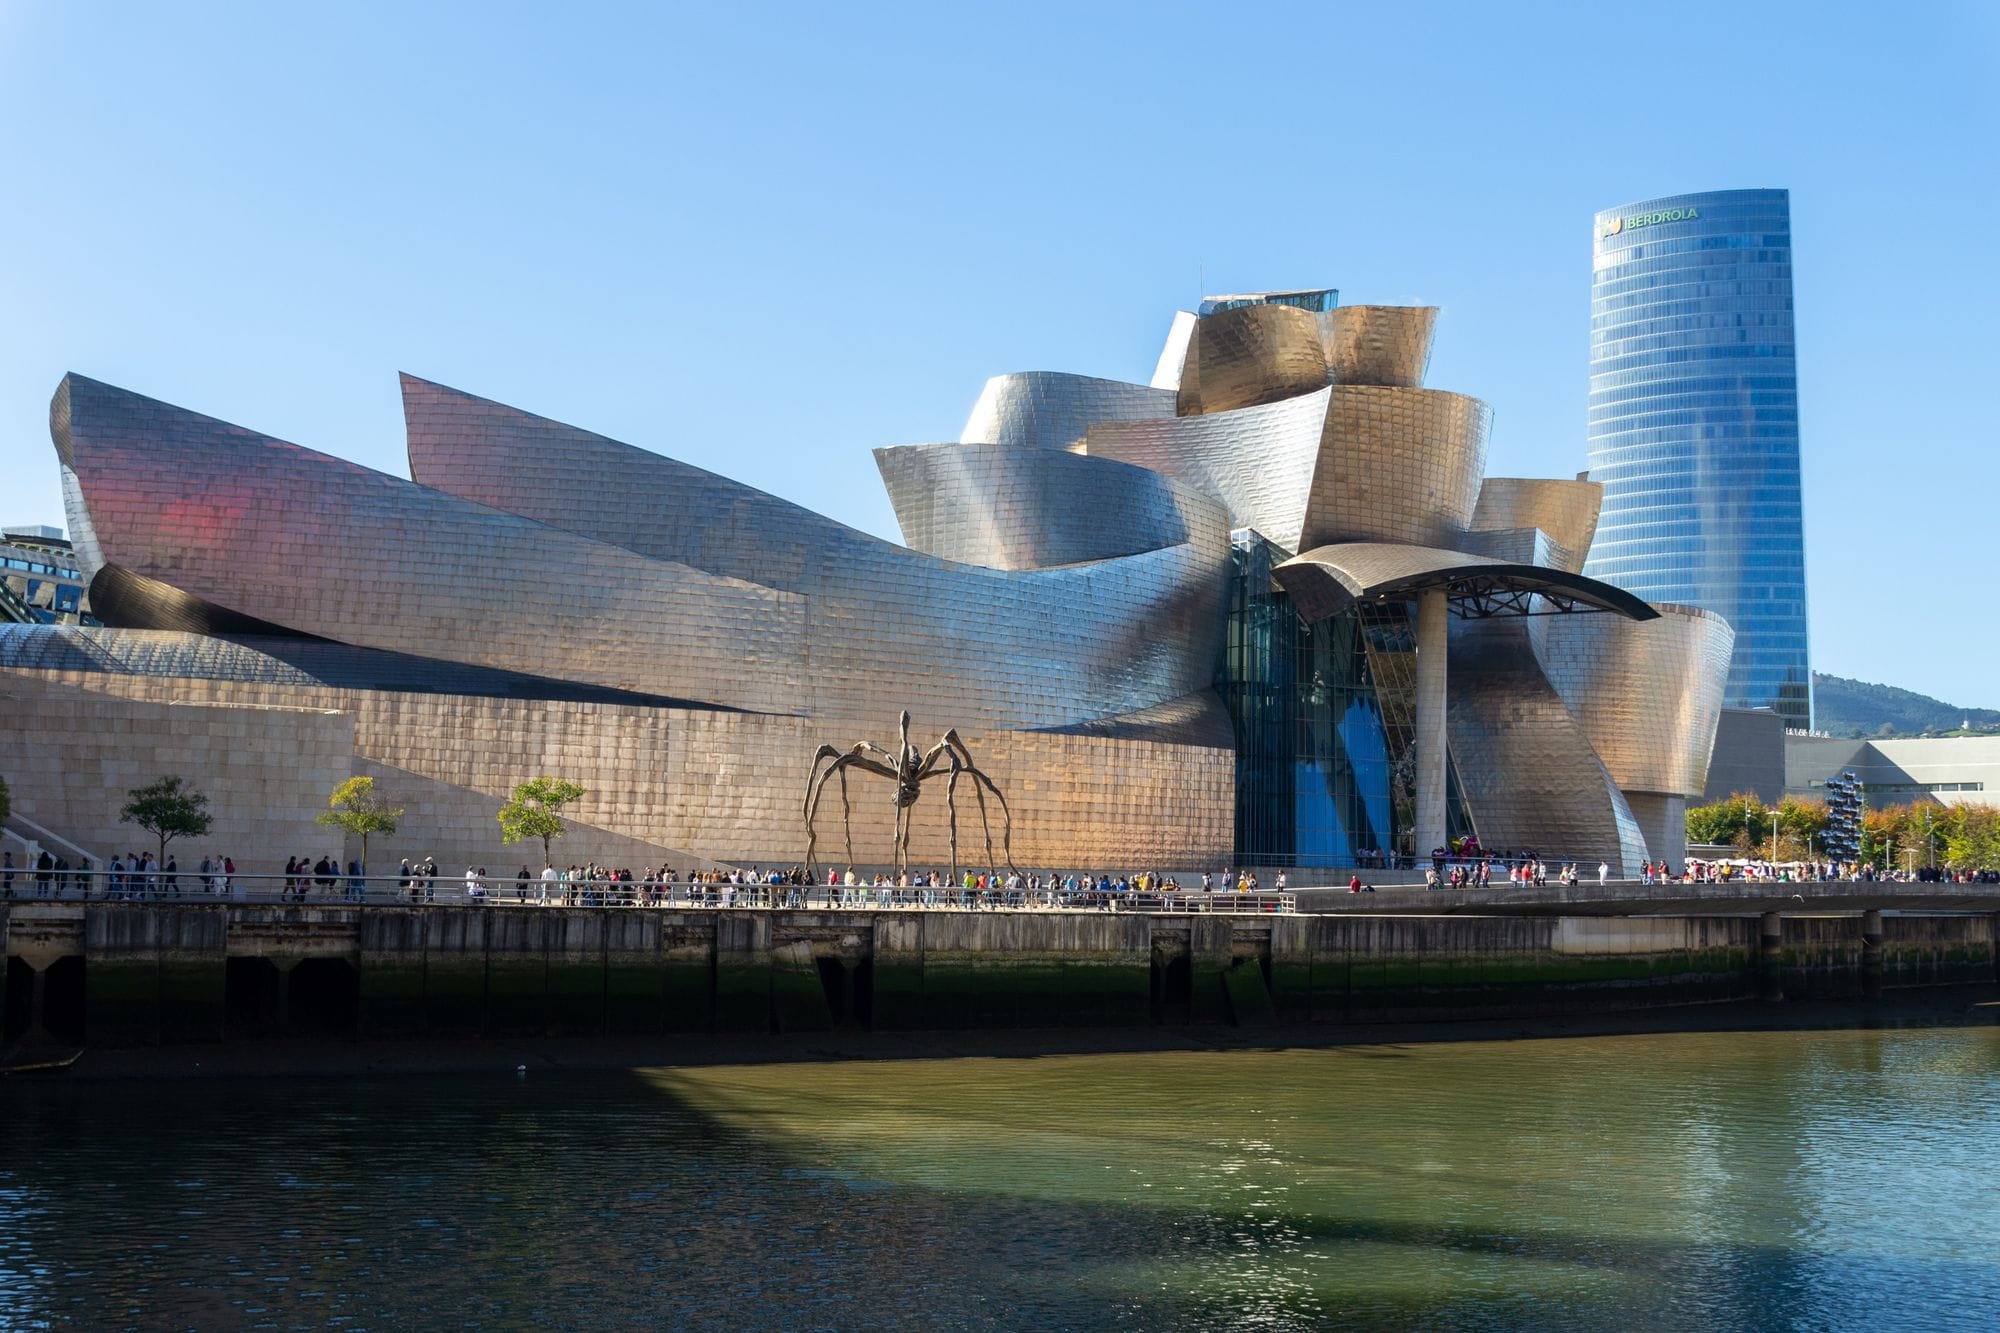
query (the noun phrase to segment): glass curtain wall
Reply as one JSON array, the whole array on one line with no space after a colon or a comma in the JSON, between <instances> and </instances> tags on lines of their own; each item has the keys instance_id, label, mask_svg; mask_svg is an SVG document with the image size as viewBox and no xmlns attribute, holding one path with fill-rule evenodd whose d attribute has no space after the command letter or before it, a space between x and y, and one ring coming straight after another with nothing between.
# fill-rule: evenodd
<instances>
[{"instance_id":1,"label":"glass curtain wall","mask_svg":"<svg viewBox=\"0 0 2000 1333\"><path fill-rule=\"evenodd\" d=\"M1238 756L1236 843L1239 864L1332 867L1374 863L1377 855L1392 850L1396 821L1391 782L1392 763L1360 618L1352 612L1307 626L1271 577L1271 570L1286 554L1254 533L1235 533L1230 625L1222 691L1236 727Z\"/></svg>"},{"instance_id":2,"label":"glass curtain wall","mask_svg":"<svg viewBox=\"0 0 2000 1333\"><path fill-rule=\"evenodd\" d=\"M1760 189L1677 195L1596 214L1593 272L1588 476L1605 486L1601 518L1585 572L1653 601L1692 604L1723 614L1737 633L1725 705L1734 708L1774 708L1792 728L1810 727L1812 711L1807 625L1789 206L1785 190Z\"/></svg>"}]
</instances>

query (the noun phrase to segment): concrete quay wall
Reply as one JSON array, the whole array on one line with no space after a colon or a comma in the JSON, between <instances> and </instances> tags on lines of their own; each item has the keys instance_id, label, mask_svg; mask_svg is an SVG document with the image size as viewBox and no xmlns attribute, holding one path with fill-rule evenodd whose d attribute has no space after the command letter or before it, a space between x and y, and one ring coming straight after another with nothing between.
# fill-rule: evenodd
<instances>
[{"instance_id":1,"label":"concrete quay wall","mask_svg":"<svg viewBox=\"0 0 2000 1333\"><path fill-rule=\"evenodd\" d=\"M1614 1011L1737 999L1866 996L1894 988L1996 980L1996 917L1989 915L1711 916L1674 918L1108 914L1081 912L821 911L423 906L388 907L16 902L0 910L8 961L1 1017L6 1033L104 1047L224 1040L286 1032L348 1037L780 1032L864 1028L885 1030L1355 1022L1515 1017Z\"/></svg>"}]
</instances>

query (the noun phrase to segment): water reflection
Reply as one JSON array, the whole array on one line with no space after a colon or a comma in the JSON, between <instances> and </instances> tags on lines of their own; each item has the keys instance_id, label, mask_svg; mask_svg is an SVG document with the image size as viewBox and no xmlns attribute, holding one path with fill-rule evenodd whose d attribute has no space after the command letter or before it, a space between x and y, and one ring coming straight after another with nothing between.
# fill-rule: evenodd
<instances>
[{"instance_id":1,"label":"water reflection","mask_svg":"<svg viewBox=\"0 0 2000 1333\"><path fill-rule=\"evenodd\" d=\"M2000 1138L2000 1029L1867 1032L1707 1034L1269 1052L1175 1053L671 1069L626 1075L6 1087L10 1129L0 1156L0 1321L234 1324L659 1323L736 1328L877 1327L1606 1327L1988 1327L2000 1290L1989 1241L2000 1218L1982 1174Z\"/></svg>"}]
</instances>

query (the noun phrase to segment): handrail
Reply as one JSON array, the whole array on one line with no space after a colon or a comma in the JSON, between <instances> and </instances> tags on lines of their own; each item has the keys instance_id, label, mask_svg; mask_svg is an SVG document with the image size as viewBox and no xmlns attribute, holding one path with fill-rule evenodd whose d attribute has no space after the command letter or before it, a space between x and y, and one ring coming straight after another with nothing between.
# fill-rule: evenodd
<instances>
[{"instance_id":1,"label":"handrail","mask_svg":"<svg viewBox=\"0 0 2000 1333\"><path fill-rule=\"evenodd\" d=\"M110 871L94 862L91 871L42 872L19 866L3 891L14 900L217 903L334 907L476 906L525 909L555 907L884 911L949 909L956 910L1071 911L1162 913L1296 913L1295 894L1177 891L970 890L953 887L699 882L677 879L528 880L491 876L482 881L441 874L431 879L402 875L222 874L220 870Z\"/></svg>"},{"instance_id":2,"label":"handrail","mask_svg":"<svg viewBox=\"0 0 2000 1333\"><path fill-rule=\"evenodd\" d=\"M33 611L6 583L4 578L0 578L0 621L8 621L13 623L32 624L40 623Z\"/></svg>"},{"instance_id":3,"label":"handrail","mask_svg":"<svg viewBox=\"0 0 2000 1333\"><path fill-rule=\"evenodd\" d=\"M105 864L87 849L65 838L17 811L9 813L7 825L19 824L36 835L32 840L10 826L1 830L26 846L32 846L35 842L61 849L80 858L85 858L94 866Z\"/></svg>"}]
</instances>

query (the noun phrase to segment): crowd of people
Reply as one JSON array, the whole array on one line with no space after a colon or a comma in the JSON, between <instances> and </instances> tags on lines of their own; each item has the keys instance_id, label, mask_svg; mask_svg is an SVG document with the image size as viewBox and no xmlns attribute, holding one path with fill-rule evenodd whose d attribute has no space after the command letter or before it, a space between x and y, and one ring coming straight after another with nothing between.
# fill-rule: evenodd
<instances>
[{"instance_id":1,"label":"crowd of people","mask_svg":"<svg viewBox=\"0 0 2000 1333\"><path fill-rule=\"evenodd\" d=\"M0 853L0 892L8 900L27 896L27 886L32 884L34 899L100 896L108 900L168 899L197 894L218 896L232 893L237 874L233 857L205 855L193 872L182 872L175 854L168 850L163 860L151 852L115 854L101 870L84 855L73 865L61 855L44 848L17 867L11 849Z\"/></svg>"},{"instance_id":2,"label":"crowd of people","mask_svg":"<svg viewBox=\"0 0 2000 1333\"><path fill-rule=\"evenodd\" d=\"M1990 884L2000 883L2000 871L1984 867L1921 867L1887 871L1870 862L1821 860L1784 862L1740 858L1727 860L1689 861L1683 879L1719 883L1752 881L1813 882L1981 883Z\"/></svg>"},{"instance_id":3,"label":"crowd of people","mask_svg":"<svg viewBox=\"0 0 2000 1333\"><path fill-rule=\"evenodd\" d=\"M523 864L512 880L512 901L558 906L692 906L853 907L888 906L1045 907L1077 906L1113 909L1122 904L1192 892L1173 877L1154 872L1119 874L964 870L956 879L940 869L870 874L828 867L823 876L802 866L680 870L663 866L638 872L588 863L559 869L549 866L536 875ZM1200 892L1261 892L1255 871L1204 873ZM482 868L467 869L467 901L490 899L495 888ZM399 877L399 888L416 900L430 901L424 875ZM1284 892L1287 879L1282 871L1275 876L1274 892Z\"/></svg>"},{"instance_id":4,"label":"crowd of people","mask_svg":"<svg viewBox=\"0 0 2000 1333\"><path fill-rule=\"evenodd\" d=\"M1092 907L1102 909L1189 893L1282 894L1288 891L1287 874L1278 870L1267 889L1253 869L1203 873L1198 891L1161 872L1038 872L965 870L957 878L938 868L897 874L791 868L614 868L591 862L533 872L523 863L512 877L490 875L486 867L468 866L461 877L441 870L434 857L402 860L392 880L368 875L358 858L288 856L281 875L242 874L231 856L204 855L195 871L183 872L171 850L162 861L149 852L115 856L101 871L84 858L78 867L47 850L17 866L10 850L0 855L0 889L7 897L155 900L201 895L237 898L273 896L287 903L385 901L412 904L506 901L559 906L849 906Z\"/></svg>"},{"instance_id":5,"label":"crowd of people","mask_svg":"<svg viewBox=\"0 0 2000 1333\"><path fill-rule=\"evenodd\" d=\"M193 871L183 871L171 849L162 859L150 852L115 855L101 871L83 857L77 865L44 848L18 865L11 850L0 853L0 885L6 899L80 897L140 901L198 896L237 897L275 893L280 901L511 902L566 906L938 906L1089 907L1105 909L1186 894L1287 895L1290 888L1287 871L1275 870L1267 887L1250 868L1202 873L1198 887L1159 873L964 871L956 879L938 868L891 874L790 868L613 868L590 862L533 873L524 863L512 878L491 876L485 867L467 866L462 877L441 871L434 857L402 860L393 882L367 876L359 859L289 857L281 876L241 876L232 856L205 854ZM1689 859L1677 872L1663 860L1643 864L1640 878L1648 885L1680 883L1884 881L1938 883L2000 883L2000 871L1951 867L1882 871L1871 863L1827 861L1775 862L1739 858L1724 860ZM1602 860L1592 869L1526 852L1489 853L1456 844L1435 849L1424 879L1428 889L1484 889L1499 881L1511 886L1577 885L1588 873L1606 884L1611 868ZM1348 882L1350 893L1373 892L1361 875L1359 865Z\"/></svg>"},{"instance_id":6,"label":"crowd of people","mask_svg":"<svg viewBox=\"0 0 2000 1333\"><path fill-rule=\"evenodd\" d=\"M1433 849L1425 878L1426 889L1487 889L1502 874L1507 885L1543 887L1552 882L1571 887L1580 883L1585 872L1575 861L1549 861L1536 851L1489 852L1481 848L1475 836L1471 835ZM1599 861L1592 872L1599 883L1607 883L1612 869L1607 861ZM1663 861L1656 867L1648 863L1646 874L1666 874L1667 868Z\"/></svg>"}]
</instances>

